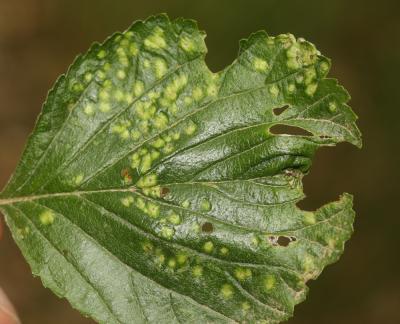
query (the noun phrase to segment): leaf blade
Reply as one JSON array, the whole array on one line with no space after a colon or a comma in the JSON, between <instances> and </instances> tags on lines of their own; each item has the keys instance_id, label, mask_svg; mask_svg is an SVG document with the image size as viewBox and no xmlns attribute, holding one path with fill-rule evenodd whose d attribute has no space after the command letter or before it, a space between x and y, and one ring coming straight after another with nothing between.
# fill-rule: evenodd
<instances>
[{"instance_id":1,"label":"leaf blade","mask_svg":"<svg viewBox=\"0 0 400 324\"><path fill-rule=\"evenodd\" d=\"M180 19L172 22L165 16L157 16L133 25L126 33L114 35L102 45L95 44L84 57L78 58L65 77L61 77L51 93L13 178L0 196L0 203L15 239L36 274L40 275L45 284L85 314L105 323L129 323L134 318L142 322L223 322L262 321L277 323L291 316L294 306L305 298L308 280L316 278L325 266L337 260L351 234L354 215L351 196L346 194L338 201L326 205L314 212L301 211L295 204L304 197L301 181L310 168L313 155L318 148L345 141L361 146L360 134L355 124L356 116L346 104L350 96L335 80L325 79L331 63L312 44L288 35L271 37L260 31L241 43L239 57L231 66L216 74L210 71L204 61L206 50L203 39L194 22ZM277 125L297 126L311 134L305 135L274 133L271 128ZM46 251L67 268L69 272L82 285L77 285L61 276L64 270L48 263ZM275 109L284 107L279 115ZM75 100L68 110L73 95Z\"/></svg>"}]
</instances>

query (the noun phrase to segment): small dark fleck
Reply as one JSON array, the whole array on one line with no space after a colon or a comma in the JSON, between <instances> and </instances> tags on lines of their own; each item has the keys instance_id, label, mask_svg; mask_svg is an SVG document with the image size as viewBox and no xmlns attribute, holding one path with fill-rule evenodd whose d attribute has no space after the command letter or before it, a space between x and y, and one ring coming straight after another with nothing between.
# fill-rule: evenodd
<instances>
[{"instance_id":1,"label":"small dark fleck","mask_svg":"<svg viewBox=\"0 0 400 324\"><path fill-rule=\"evenodd\" d=\"M166 187L162 187L160 190L160 194L161 198L165 197L170 191L170 189Z\"/></svg>"},{"instance_id":2,"label":"small dark fleck","mask_svg":"<svg viewBox=\"0 0 400 324\"><path fill-rule=\"evenodd\" d=\"M212 233L214 229L213 224L209 222L205 222L202 226L202 232L207 233Z\"/></svg>"}]
</instances>

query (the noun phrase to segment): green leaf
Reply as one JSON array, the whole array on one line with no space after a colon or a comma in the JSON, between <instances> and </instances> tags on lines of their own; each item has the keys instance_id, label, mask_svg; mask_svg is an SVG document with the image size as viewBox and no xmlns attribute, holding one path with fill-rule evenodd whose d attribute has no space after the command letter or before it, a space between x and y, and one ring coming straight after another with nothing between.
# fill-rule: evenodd
<instances>
[{"instance_id":1,"label":"green leaf","mask_svg":"<svg viewBox=\"0 0 400 324\"><path fill-rule=\"evenodd\" d=\"M351 234L354 215L351 196L347 194L313 212L300 210L296 205L303 197L302 178L309 170L314 153L320 146L331 146L344 141L361 146L360 134L355 124L356 116L346 103L350 95L333 79L326 78L331 63L312 44L289 34L272 37L260 31L241 41L239 57L220 73L211 73L204 61L206 50L204 35L191 20L170 20L164 14L136 23L125 32L115 34L103 44L94 44L86 54L78 57L67 73L59 78L48 97L16 171L1 195L0 207L19 247L36 275L59 296L67 298L72 306L101 323L277 323L291 316L295 305L304 299L307 291L306 281L317 277L325 266L337 260Z\"/></svg>"}]
</instances>

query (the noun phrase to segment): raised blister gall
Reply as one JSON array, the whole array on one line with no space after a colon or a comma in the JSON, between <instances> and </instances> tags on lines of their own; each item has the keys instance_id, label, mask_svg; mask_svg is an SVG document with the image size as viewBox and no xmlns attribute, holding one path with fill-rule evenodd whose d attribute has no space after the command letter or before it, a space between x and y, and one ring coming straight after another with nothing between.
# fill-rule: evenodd
<instances>
[{"instance_id":1,"label":"raised blister gall","mask_svg":"<svg viewBox=\"0 0 400 324\"><path fill-rule=\"evenodd\" d=\"M220 292L223 298L227 299L232 298L232 297L234 293L234 289L233 289L232 285L228 284L224 284L221 288Z\"/></svg>"},{"instance_id":2,"label":"raised blister gall","mask_svg":"<svg viewBox=\"0 0 400 324\"><path fill-rule=\"evenodd\" d=\"M53 223L55 219L55 215L52 211L48 210L44 210L39 216L39 219L42 225L49 225L53 224Z\"/></svg>"},{"instance_id":3,"label":"raised blister gall","mask_svg":"<svg viewBox=\"0 0 400 324\"><path fill-rule=\"evenodd\" d=\"M208 253L212 253L212 252L214 248L214 244L210 241L206 241L208 242L204 243L203 248L204 252Z\"/></svg>"}]
</instances>

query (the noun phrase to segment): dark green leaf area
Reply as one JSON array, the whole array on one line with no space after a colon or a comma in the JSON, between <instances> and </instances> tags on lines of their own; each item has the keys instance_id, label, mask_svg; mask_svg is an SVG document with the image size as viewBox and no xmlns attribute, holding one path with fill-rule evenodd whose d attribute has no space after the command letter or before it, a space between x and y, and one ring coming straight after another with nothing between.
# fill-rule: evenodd
<instances>
[{"instance_id":1,"label":"dark green leaf area","mask_svg":"<svg viewBox=\"0 0 400 324\"><path fill-rule=\"evenodd\" d=\"M132 25L127 31L113 35L102 44L94 44L85 55L78 57L65 75L61 76L49 94L20 162L11 180L0 196L0 208L34 274L40 276L44 284L83 313L102 323L279 323L292 315L294 306L305 299L308 280L317 278L325 266L337 260L351 235L354 215L351 196L346 194L314 211L302 211L296 204L303 199L302 177L309 172L313 157L318 148L344 142L361 145L360 133L355 123L356 117L348 105L349 95L334 79L326 78L331 64L311 43L288 34L273 37L261 31L241 41L238 58L223 71L212 73L205 64L205 36L193 21L180 19L171 22L164 14Z\"/></svg>"}]
</instances>

